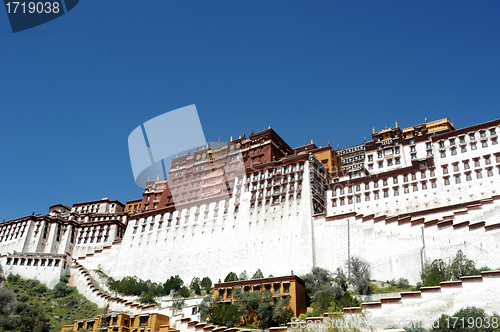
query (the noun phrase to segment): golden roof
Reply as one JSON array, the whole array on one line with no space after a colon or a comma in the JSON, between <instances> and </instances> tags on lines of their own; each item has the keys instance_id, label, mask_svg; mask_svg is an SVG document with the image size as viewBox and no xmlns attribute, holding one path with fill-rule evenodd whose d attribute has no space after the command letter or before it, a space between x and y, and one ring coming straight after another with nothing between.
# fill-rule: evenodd
<instances>
[{"instance_id":1,"label":"golden roof","mask_svg":"<svg viewBox=\"0 0 500 332\"><path fill-rule=\"evenodd\" d=\"M451 123L448 118L444 118L444 119L437 120L426 124L427 127L440 125L445 124L451 124Z\"/></svg>"}]
</instances>

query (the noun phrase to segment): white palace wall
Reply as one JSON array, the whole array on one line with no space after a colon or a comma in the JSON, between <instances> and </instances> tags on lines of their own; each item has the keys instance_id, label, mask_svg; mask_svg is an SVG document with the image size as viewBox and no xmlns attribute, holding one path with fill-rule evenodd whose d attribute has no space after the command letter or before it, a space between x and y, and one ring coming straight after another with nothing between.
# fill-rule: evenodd
<instances>
[{"instance_id":1,"label":"white palace wall","mask_svg":"<svg viewBox=\"0 0 500 332\"><path fill-rule=\"evenodd\" d=\"M397 221L387 224L383 221L375 223L371 220L364 222L360 219L350 218L328 221L323 217L314 221L314 233L322 235L315 237L317 265L334 272L338 266L346 270L346 263L348 256L348 240L347 219L349 219L350 233L350 257L357 256L369 262L372 270L372 279L384 281L402 277L407 278L413 285L420 281L422 238L422 225L412 226L410 222L399 226ZM432 260L440 258L444 260L452 259L456 254L458 250L462 250L467 257L475 261L477 267L486 266L495 269L500 267L500 251L497 246L500 241L500 233L498 229L487 231L483 227L472 230L466 227L456 229L452 226L438 229L437 225L424 228L425 247L424 254L424 260ZM483 206L486 211L471 216L470 224L480 221L485 221L486 225L500 222L500 209L498 199L495 203ZM428 220L432 220L434 216L430 215Z\"/></svg>"},{"instance_id":2,"label":"white palace wall","mask_svg":"<svg viewBox=\"0 0 500 332\"><path fill-rule=\"evenodd\" d=\"M158 228L161 216L150 217L146 220L130 220L116 260L103 265L111 264L109 272L112 277L119 278L133 274L140 278L155 281L165 281L169 276L178 274L183 280L189 281L195 276L200 277L209 276L213 282L224 279L229 272L241 273L245 270L251 273L260 268L266 277L270 274L276 275L304 274L310 271L313 265L311 206L308 167L306 162L301 198L266 206L250 208L251 191L242 193L238 212L234 212L234 197L230 199L227 216L223 214L225 202L220 202L218 216L214 217L215 202L210 204L208 218L204 219L204 206L201 207L198 221L194 221L196 208L191 209L187 224L185 220L185 211L181 211L180 225L175 225L179 211L174 212L171 228L167 226L167 217L165 217L161 228ZM138 229L134 235L136 221ZM146 225L144 233L141 225Z\"/></svg>"}]
</instances>

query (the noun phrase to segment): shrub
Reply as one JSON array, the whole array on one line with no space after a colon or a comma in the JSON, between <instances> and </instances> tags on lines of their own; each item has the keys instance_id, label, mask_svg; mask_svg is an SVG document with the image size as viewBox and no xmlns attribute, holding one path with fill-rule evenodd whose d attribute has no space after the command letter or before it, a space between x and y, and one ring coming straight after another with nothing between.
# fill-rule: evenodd
<instances>
[{"instance_id":1,"label":"shrub","mask_svg":"<svg viewBox=\"0 0 500 332\"><path fill-rule=\"evenodd\" d=\"M18 295L18 300L21 302L27 302L30 298L29 296L25 294L20 294L22 295Z\"/></svg>"},{"instance_id":2,"label":"shrub","mask_svg":"<svg viewBox=\"0 0 500 332\"><path fill-rule=\"evenodd\" d=\"M53 290L53 293L54 297L59 298L60 298L64 297L72 292L72 289L65 283L60 281L60 282L57 283Z\"/></svg>"},{"instance_id":3,"label":"shrub","mask_svg":"<svg viewBox=\"0 0 500 332\"><path fill-rule=\"evenodd\" d=\"M70 296L67 301L66 304L69 307L74 307L78 305L79 304L79 300L74 296Z\"/></svg>"},{"instance_id":4,"label":"shrub","mask_svg":"<svg viewBox=\"0 0 500 332\"><path fill-rule=\"evenodd\" d=\"M12 311L17 302L15 292L10 289L6 287L2 286L0 286L0 313L4 314L9 315ZM20 301L22 301L21 298Z\"/></svg>"},{"instance_id":5,"label":"shrub","mask_svg":"<svg viewBox=\"0 0 500 332\"><path fill-rule=\"evenodd\" d=\"M405 278L399 278L396 285L399 288L405 288L409 287L409 281Z\"/></svg>"},{"instance_id":6,"label":"shrub","mask_svg":"<svg viewBox=\"0 0 500 332\"><path fill-rule=\"evenodd\" d=\"M190 292L188 288L184 286L180 289L179 294L183 297L188 297L190 296Z\"/></svg>"},{"instance_id":7,"label":"shrub","mask_svg":"<svg viewBox=\"0 0 500 332\"><path fill-rule=\"evenodd\" d=\"M40 295L41 293L42 295L48 292L48 289L44 284L40 283L34 287L33 290L36 293Z\"/></svg>"},{"instance_id":8,"label":"shrub","mask_svg":"<svg viewBox=\"0 0 500 332\"><path fill-rule=\"evenodd\" d=\"M20 278L20 276L16 274L17 275L9 274L7 278L7 281L11 284L17 284L19 282Z\"/></svg>"}]
</instances>

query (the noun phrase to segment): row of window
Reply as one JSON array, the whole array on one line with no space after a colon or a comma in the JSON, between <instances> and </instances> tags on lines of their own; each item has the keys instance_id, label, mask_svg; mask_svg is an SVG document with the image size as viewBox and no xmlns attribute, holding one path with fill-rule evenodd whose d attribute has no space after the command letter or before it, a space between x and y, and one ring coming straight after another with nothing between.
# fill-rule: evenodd
<instances>
[{"instance_id":1,"label":"row of window","mask_svg":"<svg viewBox=\"0 0 500 332\"><path fill-rule=\"evenodd\" d=\"M1 229L0 234L0 236L7 235L19 232L20 231L24 231L26 226L24 225L21 226L20 224L17 225L13 227L10 227Z\"/></svg>"},{"instance_id":2,"label":"row of window","mask_svg":"<svg viewBox=\"0 0 500 332\"><path fill-rule=\"evenodd\" d=\"M183 217L185 225L189 222L189 213L185 213L187 214ZM170 218L170 213L167 222L167 227L171 227L172 225L172 221ZM179 215L176 219L176 226L180 225L181 223L181 218ZM164 221L161 219L158 224L158 225L157 229L161 229ZM149 231L155 230L154 229L154 222L152 222L149 227ZM216 218L218 217L218 209L215 209L214 212L213 217ZM199 215L195 213L194 222L199 221ZM141 230L141 232L145 232L146 230L147 225L142 225ZM208 220L208 211L205 211L204 216L204 220ZM223 214L227 216L228 210L227 205L224 209ZM234 211L236 214L239 210L239 206L235 206ZM136 234L137 232L138 227L134 227L133 232L133 234ZM138 221L136 219L136 225L138 225Z\"/></svg>"},{"instance_id":3,"label":"row of window","mask_svg":"<svg viewBox=\"0 0 500 332\"><path fill-rule=\"evenodd\" d=\"M95 237L97 238L91 237L79 238L77 244L82 244L82 240L83 240L83 244L90 243L94 243L94 239L95 239L95 243L100 243L101 241L101 239L103 239L102 242L107 242L109 238L109 236L105 235L107 236L102 237L100 236Z\"/></svg>"},{"instance_id":4,"label":"row of window","mask_svg":"<svg viewBox=\"0 0 500 332\"><path fill-rule=\"evenodd\" d=\"M265 290L273 292L275 294L280 294L281 292L281 284L276 283L272 285L272 289L270 284L266 285L262 288L260 285L252 286L247 286L243 287L242 291L245 292L250 292L251 289L255 293L257 293L261 291L261 289L265 289ZM221 299L231 299L233 295L233 289L228 288L230 289L220 289L218 290L218 294ZM290 291L290 285L289 283L286 283L282 284L283 288L283 293L288 294Z\"/></svg>"},{"instance_id":5,"label":"row of window","mask_svg":"<svg viewBox=\"0 0 500 332\"><path fill-rule=\"evenodd\" d=\"M61 264L59 259L49 259L41 258L43 259L35 258L36 259L30 258L16 258L8 257L6 263L6 265L16 265L25 266L23 265L30 266L46 266L50 267L52 266L57 267Z\"/></svg>"},{"instance_id":6,"label":"row of window","mask_svg":"<svg viewBox=\"0 0 500 332\"><path fill-rule=\"evenodd\" d=\"M282 167L278 165L273 169L267 170L267 172L256 173L252 175L250 175L245 178L245 182L248 183L248 182L260 180L272 177L275 173L278 174L283 173L281 174L286 174L294 172L298 170L302 170L304 169L304 165L302 162L301 164L295 165L291 165ZM238 184L242 184L242 178L238 178Z\"/></svg>"},{"instance_id":7,"label":"row of window","mask_svg":"<svg viewBox=\"0 0 500 332\"><path fill-rule=\"evenodd\" d=\"M283 195L279 196L276 196L272 197L272 204L276 204L286 202L286 199L287 195ZM301 197L301 192L299 192L295 194L289 194L288 196L288 200L291 201L295 199L300 199ZM257 202L251 202L250 204L250 208L255 208L255 206L260 207L264 204L262 200L258 200ZM264 203L266 206L270 204L271 203L271 199L266 199Z\"/></svg>"},{"instance_id":8,"label":"row of window","mask_svg":"<svg viewBox=\"0 0 500 332\"><path fill-rule=\"evenodd\" d=\"M389 159L385 162L387 162L387 166L400 165L401 163L400 157L397 157L393 159ZM378 167L379 169L384 167L384 161L379 161L378 163ZM368 164L368 170L373 170L373 164L372 163Z\"/></svg>"},{"instance_id":9,"label":"row of window","mask_svg":"<svg viewBox=\"0 0 500 332\"><path fill-rule=\"evenodd\" d=\"M496 141L496 128L492 128L488 130L490 137L492 141L494 140ZM480 132L479 130L479 135L480 139L486 139L487 137L487 130L481 130ZM476 133L468 133L469 141L473 143L476 139ZM465 144L466 142L466 135L458 136L459 144ZM449 146L455 146L456 144L456 140L455 138L451 138L447 141L449 142ZM439 144L439 148L444 148L445 146L445 141L441 141L437 144ZM430 148L430 143L427 143L427 148Z\"/></svg>"},{"instance_id":10,"label":"row of window","mask_svg":"<svg viewBox=\"0 0 500 332\"><path fill-rule=\"evenodd\" d=\"M205 166L204 164L196 166L195 165L194 170L195 172L199 171L204 170ZM241 159L240 158L240 154L235 155L237 156L232 156L228 162L230 162ZM174 173L174 177L176 177L184 175L184 170L179 171L181 172L177 171ZM221 163L225 164L227 161L222 158L217 158L221 160ZM198 175L201 176L201 175L202 174Z\"/></svg>"},{"instance_id":11,"label":"row of window","mask_svg":"<svg viewBox=\"0 0 500 332\"><path fill-rule=\"evenodd\" d=\"M13 239L21 238L23 236L24 232L25 231L20 231L22 232L19 232L8 234L4 236L0 236L0 242L4 241L9 241Z\"/></svg>"},{"instance_id":12,"label":"row of window","mask_svg":"<svg viewBox=\"0 0 500 332\"><path fill-rule=\"evenodd\" d=\"M363 185L359 184L357 185L342 186L339 188L334 188L331 195L336 196L337 194L344 195L347 187L347 193L353 193L353 191L360 192ZM417 174L420 173L419 179L427 179L427 171L420 171L422 172L415 173L403 174L403 182L417 181ZM364 184L364 190L370 190L370 184L373 183L373 188L375 189L379 187L379 180L375 180ZM381 185L385 186L389 185L389 180L390 179L386 178L381 180ZM392 178L392 184L399 184L399 179L397 176ZM429 177L435 177L435 170L429 170Z\"/></svg>"},{"instance_id":13,"label":"row of window","mask_svg":"<svg viewBox=\"0 0 500 332\"><path fill-rule=\"evenodd\" d=\"M458 148L456 147L451 147L450 149L450 153L452 156L457 155L457 152ZM488 142L489 141L485 140L480 142L483 149L488 147ZM473 141L470 145L471 150L477 150L477 144ZM467 147L468 146L464 145L460 147L461 153L466 153L467 151ZM446 158L446 150L442 150L441 152L440 150L440 157L442 158ZM497 145L498 141L496 137L492 139L492 145ZM429 156L429 151L427 151L427 152Z\"/></svg>"},{"instance_id":14,"label":"row of window","mask_svg":"<svg viewBox=\"0 0 500 332\"><path fill-rule=\"evenodd\" d=\"M393 148L395 149L386 149L382 151L378 151L377 154L377 158L380 159L384 157L385 156L396 154L396 155L400 154L400 148L398 147ZM373 155L368 155L368 162L373 162Z\"/></svg>"},{"instance_id":15,"label":"row of window","mask_svg":"<svg viewBox=\"0 0 500 332\"><path fill-rule=\"evenodd\" d=\"M353 204L355 199L357 203L361 202L361 195L356 195L353 197L342 197L338 199L332 199L332 207L337 207L338 205ZM404 194L408 194L410 191L417 192L419 189L424 190L428 189L427 180L422 182L403 186L403 190ZM483 179L483 174L482 170L476 170L473 176L472 172L467 172L464 176L465 181L470 181L474 179ZM455 185L462 183L462 176L459 174L453 176ZM398 196L400 193L400 186L392 188L393 192L393 196ZM486 170L486 174L489 178L494 175L494 171L492 167ZM380 197L380 191L373 191L373 199L377 201ZM390 189L383 189L382 192L383 197L385 198L389 197L389 193ZM364 193L364 201L370 201L371 197L371 193ZM445 186L450 185L451 181L449 176L443 179ZM431 188L437 188L437 183L435 179L430 181ZM498 174L500 174L500 167L496 169L498 169Z\"/></svg>"},{"instance_id":16,"label":"row of window","mask_svg":"<svg viewBox=\"0 0 500 332\"><path fill-rule=\"evenodd\" d=\"M271 189L266 190L266 197L271 195L274 194L284 193L288 191L302 190L302 183L300 182L296 184L291 184L288 186L275 186L271 192ZM261 189L258 193L258 198L263 198L264 193ZM256 199L257 195L257 192L253 192L251 198L252 199ZM255 186L253 190L254 190L258 189Z\"/></svg>"},{"instance_id":17,"label":"row of window","mask_svg":"<svg viewBox=\"0 0 500 332\"><path fill-rule=\"evenodd\" d=\"M377 151L377 158L381 159L386 156L394 154L400 154L400 147L396 147L393 149L386 149L383 151ZM484 148L488 147L488 142L486 138L486 130L480 131L481 145ZM498 144L498 139L496 136L496 130L497 129L493 128L488 131L490 131L490 135L495 137L490 137L492 146ZM477 150L477 144L475 141L475 133L470 133L469 136L471 150ZM455 146L455 138L451 138L449 141L451 149L451 154L456 156L457 152L457 148ZM416 159L416 145L410 145L410 153L411 159ZM427 152L427 156L433 155L432 146L432 142L427 142L426 145ZM462 153L467 152L467 145L462 145L460 148ZM459 138L460 144L465 144L465 136L460 136ZM443 141L438 143L440 149L444 149L445 145ZM440 151L441 158L446 157L446 151ZM368 162L373 162L373 155L368 155ZM379 168L383 168L383 162L379 162ZM369 169L373 169L373 166L368 165ZM410 144L415 144L414 141L410 141ZM388 164L387 166L392 166L392 164Z\"/></svg>"},{"instance_id":18,"label":"row of window","mask_svg":"<svg viewBox=\"0 0 500 332\"><path fill-rule=\"evenodd\" d=\"M12 229L23 227L23 231L24 229L24 228L27 224L27 222L25 221L21 223L20 222L13 224L5 225L0 227L0 232L2 232L2 234L6 231L8 231Z\"/></svg>"},{"instance_id":19,"label":"row of window","mask_svg":"<svg viewBox=\"0 0 500 332\"><path fill-rule=\"evenodd\" d=\"M469 160L464 160L462 162L464 170L469 170L470 168L470 164ZM472 162L474 163L474 167L481 167L481 162L480 158L474 158ZM459 162L457 162L452 164L452 165L454 172L459 172L460 170ZM484 156L484 164L486 165L490 165L492 164L490 156ZM443 165L442 168L443 170L443 174L448 174L448 165ZM500 155L496 155L496 162L500 164Z\"/></svg>"},{"instance_id":20,"label":"row of window","mask_svg":"<svg viewBox=\"0 0 500 332\"><path fill-rule=\"evenodd\" d=\"M303 179L303 174L301 173L294 176L278 178L274 178L271 182L271 180L263 181L259 183L252 186L252 190L257 190L255 189L262 188L277 185L289 183L290 182L299 181ZM250 184L246 184L248 185L245 185L245 192L249 191L250 185Z\"/></svg>"},{"instance_id":21,"label":"row of window","mask_svg":"<svg viewBox=\"0 0 500 332\"><path fill-rule=\"evenodd\" d=\"M413 174L403 174L403 182L408 182L410 175L412 181L417 180L417 176L414 172ZM344 194L344 186L333 190L332 195L336 196L338 190L340 193L340 195ZM474 167L481 167L481 158L473 158ZM484 156L484 165L491 165L492 163L490 156ZM470 164L468 160L464 160L466 161L462 161L464 170L470 170ZM453 164L453 168L455 172L459 172L460 167L458 162ZM420 179L426 179L426 171L420 171ZM443 174L448 174L448 165L442 166ZM497 154L495 157L496 162L500 164L500 154ZM435 171L430 169L429 173L431 178L435 176ZM393 184L398 184L398 177L394 177L392 183ZM373 181L373 188L378 188L378 181ZM366 182L365 186L365 190L370 190L370 184ZM357 192L361 191L361 185L356 185L355 187ZM384 185L388 185L388 180L383 178L382 183ZM353 186L348 186L348 192L351 193L353 192Z\"/></svg>"}]
</instances>

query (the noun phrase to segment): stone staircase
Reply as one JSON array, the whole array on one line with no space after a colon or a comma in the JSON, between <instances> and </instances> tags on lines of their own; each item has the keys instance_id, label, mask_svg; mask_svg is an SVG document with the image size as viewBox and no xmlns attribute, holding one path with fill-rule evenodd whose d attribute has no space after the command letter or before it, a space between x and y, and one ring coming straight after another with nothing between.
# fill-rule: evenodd
<instances>
[{"instance_id":1,"label":"stone staircase","mask_svg":"<svg viewBox=\"0 0 500 332\"><path fill-rule=\"evenodd\" d=\"M178 328L180 332L254 332L253 330L236 328L229 328L224 326L220 326L212 325L208 323L202 323L196 320L192 320L191 318L182 318L178 321L179 325Z\"/></svg>"},{"instance_id":2,"label":"stone staircase","mask_svg":"<svg viewBox=\"0 0 500 332\"><path fill-rule=\"evenodd\" d=\"M111 296L109 290L105 286L98 284L89 271L75 259L72 259L72 264L71 268L75 270L75 283L80 293L84 294L88 299L102 307L103 307L109 304L110 310L121 311L128 311L136 313L149 310L155 308L155 305L145 305L132 301L127 300L120 297Z\"/></svg>"},{"instance_id":3,"label":"stone staircase","mask_svg":"<svg viewBox=\"0 0 500 332\"><path fill-rule=\"evenodd\" d=\"M109 310L129 312L133 314L159 313L171 317L172 327L169 327L169 332L253 332L250 330L235 328L230 328L211 325L206 323L202 323L189 317L185 317L185 313L176 313L176 311L172 306L162 307L151 305L144 305L137 302L122 298L118 296L112 296L107 286L99 284L89 271L76 259L72 259L72 267L80 278L75 283L80 293L84 295L91 301L98 304L101 308L109 304Z\"/></svg>"}]
</instances>

